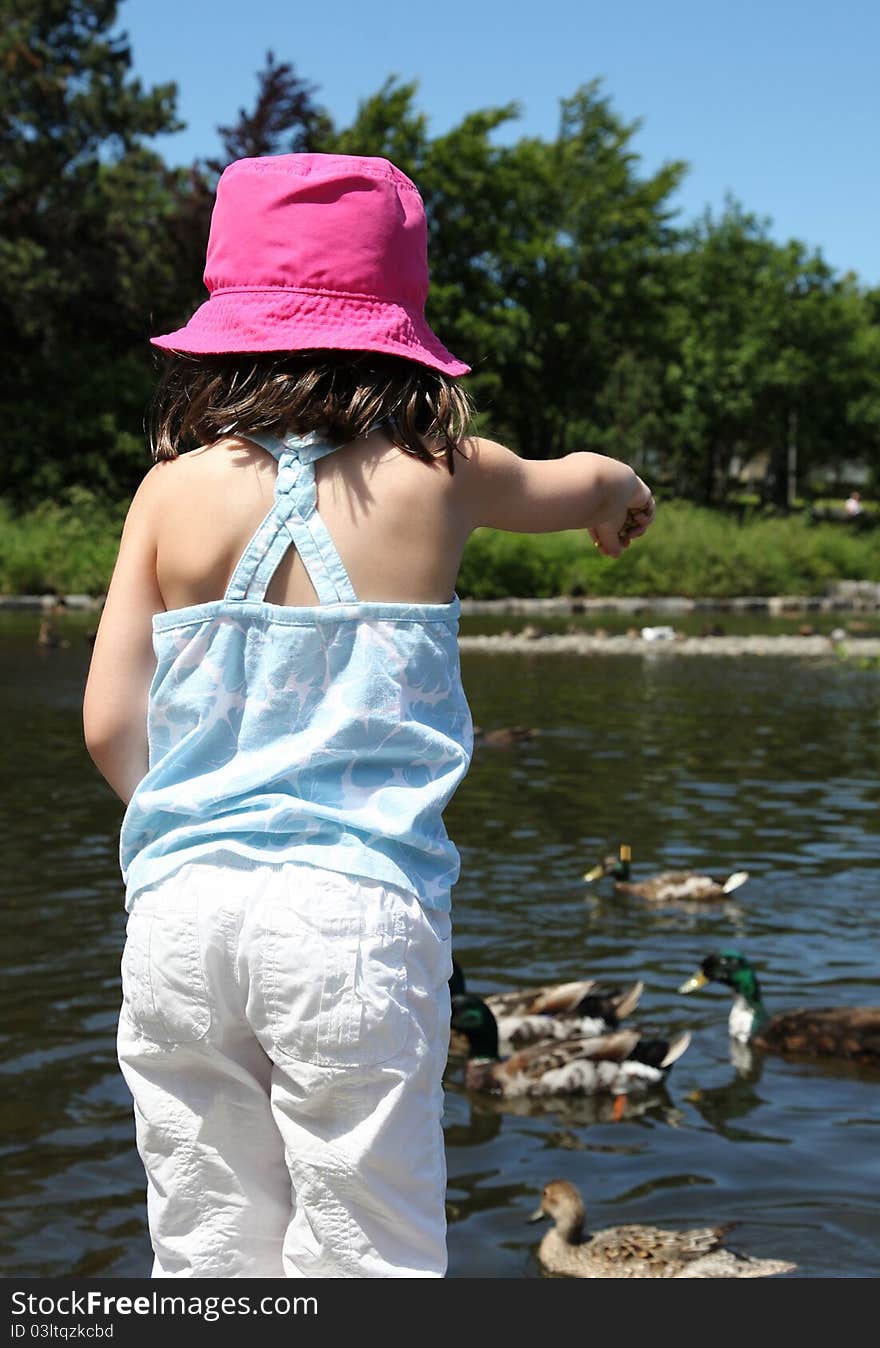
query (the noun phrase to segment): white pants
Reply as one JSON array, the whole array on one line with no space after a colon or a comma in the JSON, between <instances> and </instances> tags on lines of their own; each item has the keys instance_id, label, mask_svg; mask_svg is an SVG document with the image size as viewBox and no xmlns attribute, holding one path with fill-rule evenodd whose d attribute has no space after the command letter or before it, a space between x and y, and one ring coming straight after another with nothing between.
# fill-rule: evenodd
<instances>
[{"instance_id":1,"label":"white pants","mask_svg":"<svg viewBox=\"0 0 880 1348\"><path fill-rule=\"evenodd\" d=\"M443 1277L446 1267L442 1074L449 1040L450 920L402 889L297 863L267 864L247 871L197 862L134 901L122 963L123 997L118 1040L120 1066L134 1099L138 1149L148 1176L148 1217L155 1258L152 1277Z\"/></svg>"}]
</instances>

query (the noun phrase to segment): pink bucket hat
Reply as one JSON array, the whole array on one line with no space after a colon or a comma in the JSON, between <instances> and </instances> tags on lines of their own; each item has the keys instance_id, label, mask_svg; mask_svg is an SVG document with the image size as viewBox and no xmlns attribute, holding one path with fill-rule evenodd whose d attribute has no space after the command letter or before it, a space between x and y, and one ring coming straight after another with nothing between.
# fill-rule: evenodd
<instances>
[{"instance_id":1,"label":"pink bucket hat","mask_svg":"<svg viewBox=\"0 0 880 1348\"><path fill-rule=\"evenodd\" d=\"M220 177L211 223L204 280L210 296L182 329L150 339L154 345L170 351L198 354L278 352L324 349L380 352L400 356L455 377L470 370L439 342L423 317L428 288L426 220L421 196L412 181L386 159L322 154L292 154L237 160Z\"/></svg>"}]
</instances>

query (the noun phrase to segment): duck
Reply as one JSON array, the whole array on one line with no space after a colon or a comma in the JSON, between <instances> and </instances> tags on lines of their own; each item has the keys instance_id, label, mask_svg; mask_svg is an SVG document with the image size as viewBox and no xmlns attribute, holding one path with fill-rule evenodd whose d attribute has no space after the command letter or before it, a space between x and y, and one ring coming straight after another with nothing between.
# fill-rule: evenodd
<instances>
[{"instance_id":1,"label":"duck","mask_svg":"<svg viewBox=\"0 0 880 1348\"><path fill-rule=\"evenodd\" d=\"M843 1060L870 1066L880 1066L880 1007L806 1008L769 1015L763 1002L757 975L749 960L736 950L724 950L705 957L698 971L678 987L680 993L691 993L715 981L733 989L734 999L728 1022L729 1034L736 1043L753 1045L762 1051Z\"/></svg>"},{"instance_id":2,"label":"duck","mask_svg":"<svg viewBox=\"0 0 880 1348\"><path fill-rule=\"evenodd\" d=\"M45 612L40 624L36 644L45 649L67 648L70 642L61 638L59 622L67 613L67 603L63 596L55 598L49 609Z\"/></svg>"},{"instance_id":3,"label":"duck","mask_svg":"<svg viewBox=\"0 0 880 1348\"><path fill-rule=\"evenodd\" d=\"M689 902L704 903L723 899L746 883L749 878L747 871L734 872L723 880L694 871L671 871L654 875L641 882L630 882L632 852L630 845L622 844L619 850L619 857L609 856L582 877L588 883L611 874L615 878L614 893L636 895L656 904Z\"/></svg>"},{"instance_id":4,"label":"duck","mask_svg":"<svg viewBox=\"0 0 880 1348\"><path fill-rule=\"evenodd\" d=\"M608 1228L590 1235L584 1235L585 1209L579 1190L568 1180L556 1179L544 1186L539 1206L528 1220L536 1221L551 1217L555 1225L542 1239L537 1255L541 1263L550 1273L577 1278L717 1278L774 1276L794 1271L798 1265L788 1261L738 1255L722 1247L729 1227L724 1225L683 1230L673 1230L633 1224Z\"/></svg>"},{"instance_id":5,"label":"duck","mask_svg":"<svg viewBox=\"0 0 880 1348\"><path fill-rule=\"evenodd\" d=\"M673 1040L645 1040L638 1030L618 1031L611 1034L558 1040L546 1040L518 1050L506 1057L500 1057L498 1024L493 1013L482 998L469 994L453 996L451 1026L466 1036L468 1043L464 1082L467 1089L507 1097L539 1097L607 1092L619 1096L660 1083L691 1042L689 1033L682 1033Z\"/></svg>"},{"instance_id":6,"label":"duck","mask_svg":"<svg viewBox=\"0 0 880 1348\"><path fill-rule=\"evenodd\" d=\"M56 621L54 615L48 615L41 620L37 638L37 644L44 649L54 649L62 645Z\"/></svg>"},{"instance_id":7,"label":"duck","mask_svg":"<svg viewBox=\"0 0 880 1348\"><path fill-rule=\"evenodd\" d=\"M486 996L484 1000L497 1021L499 1040L508 1048L518 1048L547 1039L564 1039L602 1035L616 1030L621 1022L637 1008L645 985L639 979L627 991L605 987L592 979L518 990ZM453 974L448 983L453 997L467 992L463 969L453 957Z\"/></svg>"},{"instance_id":8,"label":"duck","mask_svg":"<svg viewBox=\"0 0 880 1348\"><path fill-rule=\"evenodd\" d=\"M505 748L516 744L529 742L534 739L539 732L535 728L517 725L510 727L502 727L490 730L485 730L478 726L473 726L474 747L483 746Z\"/></svg>"}]
</instances>

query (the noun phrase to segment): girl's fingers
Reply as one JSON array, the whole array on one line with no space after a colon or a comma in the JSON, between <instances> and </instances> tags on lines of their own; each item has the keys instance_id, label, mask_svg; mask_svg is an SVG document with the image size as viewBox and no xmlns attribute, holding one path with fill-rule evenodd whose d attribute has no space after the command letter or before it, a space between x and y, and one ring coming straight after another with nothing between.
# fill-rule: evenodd
<instances>
[{"instance_id":1,"label":"girl's fingers","mask_svg":"<svg viewBox=\"0 0 880 1348\"><path fill-rule=\"evenodd\" d=\"M654 499L652 495L643 507L630 508L627 512L623 525L619 533L619 537L622 544L644 535L653 522L656 510Z\"/></svg>"},{"instance_id":2,"label":"girl's fingers","mask_svg":"<svg viewBox=\"0 0 880 1348\"><path fill-rule=\"evenodd\" d=\"M605 556L616 558L620 556L622 551L622 541L613 525L601 524L591 530L595 542Z\"/></svg>"},{"instance_id":3,"label":"girl's fingers","mask_svg":"<svg viewBox=\"0 0 880 1348\"><path fill-rule=\"evenodd\" d=\"M649 490L645 487L645 498L639 505L628 510L622 524L617 527L608 522L589 527L588 531L595 546L603 555L612 558L619 558L630 545L633 540L644 535L653 521L656 508L654 499Z\"/></svg>"}]
</instances>

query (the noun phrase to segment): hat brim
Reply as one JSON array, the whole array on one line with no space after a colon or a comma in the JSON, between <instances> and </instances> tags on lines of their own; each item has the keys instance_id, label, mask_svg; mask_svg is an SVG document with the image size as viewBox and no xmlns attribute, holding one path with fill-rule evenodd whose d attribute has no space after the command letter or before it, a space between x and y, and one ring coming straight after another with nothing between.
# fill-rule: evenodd
<instances>
[{"instance_id":1,"label":"hat brim","mask_svg":"<svg viewBox=\"0 0 880 1348\"><path fill-rule=\"evenodd\" d=\"M318 350L370 351L399 356L452 376L466 375L472 368L452 355L441 343L421 315L398 304L360 296L275 288L255 290L238 289L215 292L181 329L149 339L159 349L189 354L218 354L288 352Z\"/></svg>"}]
</instances>

